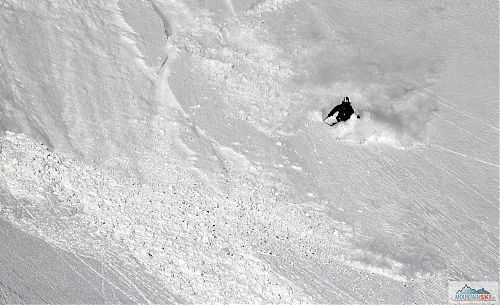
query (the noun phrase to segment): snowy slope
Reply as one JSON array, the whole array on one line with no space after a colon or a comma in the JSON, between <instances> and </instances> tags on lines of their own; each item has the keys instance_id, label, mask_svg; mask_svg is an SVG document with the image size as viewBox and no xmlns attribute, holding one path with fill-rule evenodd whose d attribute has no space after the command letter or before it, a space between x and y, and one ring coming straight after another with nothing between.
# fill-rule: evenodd
<instances>
[{"instance_id":1,"label":"snowy slope","mask_svg":"<svg viewBox=\"0 0 500 305\"><path fill-rule=\"evenodd\" d=\"M498 4L494 1L352 1L348 2L283 0L171 1L52 1L28 2L7 0L0 5L0 130L0 224L4 238L13 247L1 247L0 302L139 302L199 302L430 303L445 303L448 280L498 280ZM348 94L362 119L331 128L321 121L322 113ZM34 255L48 268L27 263ZM51 290L39 284L45 279L53 284ZM64 261L74 272L57 267Z\"/></svg>"}]
</instances>

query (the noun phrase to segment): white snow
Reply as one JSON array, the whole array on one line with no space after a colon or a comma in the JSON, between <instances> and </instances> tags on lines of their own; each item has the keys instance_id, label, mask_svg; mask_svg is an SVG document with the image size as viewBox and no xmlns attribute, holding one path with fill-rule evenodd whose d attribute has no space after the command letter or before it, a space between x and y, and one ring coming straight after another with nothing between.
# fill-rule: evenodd
<instances>
[{"instance_id":1,"label":"white snow","mask_svg":"<svg viewBox=\"0 0 500 305\"><path fill-rule=\"evenodd\" d=\"M35 1L4 0L0 6L0 225L4 242L0 248L0 303L196 303L207 302L298 303L446 303L447 282L460 280L498 281L498 152L498 3L494 1L437 1L399 2L378 0L336 1L264 0L193 1L189 0ZM321 119L346 95L362 118L328 126Z\"/></svg>"}]
</instances>

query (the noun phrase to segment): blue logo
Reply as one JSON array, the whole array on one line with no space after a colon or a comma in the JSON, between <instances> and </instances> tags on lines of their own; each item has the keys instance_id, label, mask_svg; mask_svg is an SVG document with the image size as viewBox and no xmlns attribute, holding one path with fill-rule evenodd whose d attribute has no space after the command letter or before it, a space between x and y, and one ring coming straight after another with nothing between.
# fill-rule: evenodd
<instances>
[{"instance_id":1,"label":"blue logo","mask_svg":"<svg viewBox=\"0 0 500 305\"><path fill-rule=\"evenodd\" d=\"M456 292L454 298L451 300L458 302L474 302L495 301L495 299L491 293L483 288L481 288L477 290L472 288L466 284L465 286Z\"/></svg>"}]
</instances>

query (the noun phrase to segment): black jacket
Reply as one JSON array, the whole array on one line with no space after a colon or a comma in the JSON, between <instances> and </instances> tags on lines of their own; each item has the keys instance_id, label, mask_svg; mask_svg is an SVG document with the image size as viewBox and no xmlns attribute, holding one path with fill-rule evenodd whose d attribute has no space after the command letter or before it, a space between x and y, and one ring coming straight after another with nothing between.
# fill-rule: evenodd
<instances>
[{"instance_id":1,"label":"black jacket","mask_svg":"<svg viewBox=\"0 0 500 305\"><path fill-rule=\"evenodd\" d=\"M327 117L327 118L335 115L336 111L338 114L336 118L337 122L346 121L350 118L353 113L354 115L354 110L351 105L351 103L347 101L343 101L342 103L334 107L330 112Z\"/></svg>"}]
</instances>

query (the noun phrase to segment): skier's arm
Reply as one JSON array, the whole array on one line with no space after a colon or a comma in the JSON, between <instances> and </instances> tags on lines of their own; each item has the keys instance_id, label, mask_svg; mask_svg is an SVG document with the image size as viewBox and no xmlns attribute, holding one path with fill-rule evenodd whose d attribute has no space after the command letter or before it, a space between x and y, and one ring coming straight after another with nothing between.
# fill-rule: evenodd
<instances>
[{"instance_id":1,"label":"skier's arm","mask_svg":"<svg viewBox=\"0 0 500 305\"><path fill-rule=\"evenodd\" d=\"M340 105L338 105L334 107L327 116L327 118L332 116L337 112L340 110Z\"/></svg>"}]
</instances>

